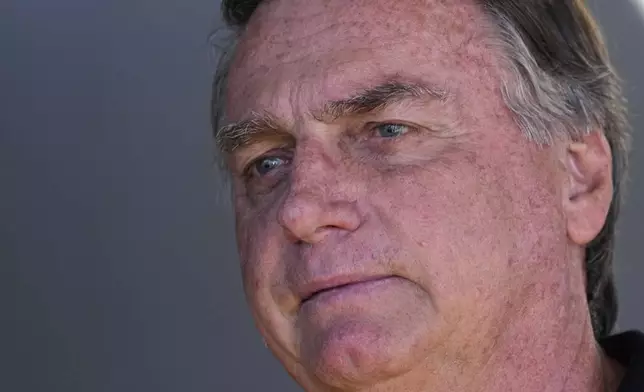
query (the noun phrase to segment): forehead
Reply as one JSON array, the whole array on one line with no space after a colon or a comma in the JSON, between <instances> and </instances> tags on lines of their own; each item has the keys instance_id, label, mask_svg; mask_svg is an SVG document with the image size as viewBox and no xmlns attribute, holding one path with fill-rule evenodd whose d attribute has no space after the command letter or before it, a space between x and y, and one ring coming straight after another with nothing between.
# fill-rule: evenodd
<instances>
[{"instance_id":1,"label":"forehead","mask_svg":"<svg viewBox=\"0 0 644 392\"><path fill-rule=\"evenodd\" d=\"M487 20L474 0L370 0L274 0L261 3L242 35L230 69L226 94L228 118L237 120L251 112L268 111L282 118L288 112L291 117L298 107L315 107L327 100L342 99L359 89L393 76L414 80L425 80L435 85L463 82L452 74L465 74L473 67L491 66L494 60L485 49L486 27Z\"/></svg>"}]
</instances>

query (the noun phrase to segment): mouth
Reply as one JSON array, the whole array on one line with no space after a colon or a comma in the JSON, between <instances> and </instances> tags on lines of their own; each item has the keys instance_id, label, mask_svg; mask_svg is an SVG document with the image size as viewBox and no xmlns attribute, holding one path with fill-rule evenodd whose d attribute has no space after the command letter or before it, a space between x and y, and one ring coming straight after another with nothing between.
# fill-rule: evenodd
<instances>
[{"instance_id":1,"label":"mouth","mask_svg":"<svg viewBox=\"0 0 644 392\"><path fill-rule=\"evenodd\" d=\"M334 279L327 282L312 285L301 298L302 298L301 305L321 295L332 291L336 291L348 288L354 286L377 282L383 280L395 277L391 275L384 275L382 276L377 276L353 279L345 279L345 282L340 279ZM337 280L339 282L332 282Z\"/></svg>"}]
</instances>

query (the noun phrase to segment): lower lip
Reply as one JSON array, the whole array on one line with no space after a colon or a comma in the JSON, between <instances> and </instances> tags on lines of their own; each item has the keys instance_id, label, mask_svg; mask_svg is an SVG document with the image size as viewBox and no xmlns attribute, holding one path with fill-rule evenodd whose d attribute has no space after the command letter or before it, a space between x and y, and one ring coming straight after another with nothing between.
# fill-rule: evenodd
<instances>
[{"instance_id":1,"label":"lower lip","mask_svg":"<svg viewBox=\"0 0 644 392\"><path fill-rule=\"evenodd\" d=\"M326 290L317 294L305 301L303 305L315 303L316 304L329 304L354 298L373 295L390 285L398 282L402 278L391 276L349 284Z\"/></svg>"}]
</instances>

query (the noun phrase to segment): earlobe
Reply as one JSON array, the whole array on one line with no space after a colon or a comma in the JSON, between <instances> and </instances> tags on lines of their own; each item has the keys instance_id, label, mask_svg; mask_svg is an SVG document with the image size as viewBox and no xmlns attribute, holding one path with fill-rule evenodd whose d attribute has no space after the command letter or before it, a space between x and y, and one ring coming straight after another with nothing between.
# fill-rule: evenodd
<instances>
[{"instance_id":1,"label":"earlobe","mask_svg":"<svg viewBox=\"0 0 644 392\"><path fill-rule=\"evenodd\" d=\"M568 237L571 241L581 246L585 246L599 234L605 222L612 200L613 191L612 170L612 156L609 143L603 133L598 130L585 135L581 140L572 142L568 146L565 153L565 166L567 171L568 183L564 197L564 209L566 216Z\"/></svg>"}]
</instances>

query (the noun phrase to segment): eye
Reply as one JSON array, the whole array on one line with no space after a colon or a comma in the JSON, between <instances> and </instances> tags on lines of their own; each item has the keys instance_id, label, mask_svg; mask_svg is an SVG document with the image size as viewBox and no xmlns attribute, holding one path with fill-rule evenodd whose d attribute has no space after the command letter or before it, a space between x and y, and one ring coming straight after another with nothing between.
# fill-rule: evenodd
<instances>
[{"instance_id":1,"label":"eye","mask_svg":"<svg viewBox=\"0 0 644 392\"><path fill-rule=\"evenodd\" d=\"M251 163L248 168L249 175L256 175L260 177L267 175L272 171L288 162L286 159L276 156L267 156L258 159Z\"/></svg>"},{"instance_id":2,"label":"eye","mask_svg":"<svg viewBox=\"0 0 644 392\"><path fill-rule=\"evenodd\" d=\"M379 137L386 138L395 138L401 136L405 134L409 131L409 127L401 124L386 123L384 124L380 124L374 127L374 131L376 132Z\"/></svg>"}]
</instances>

